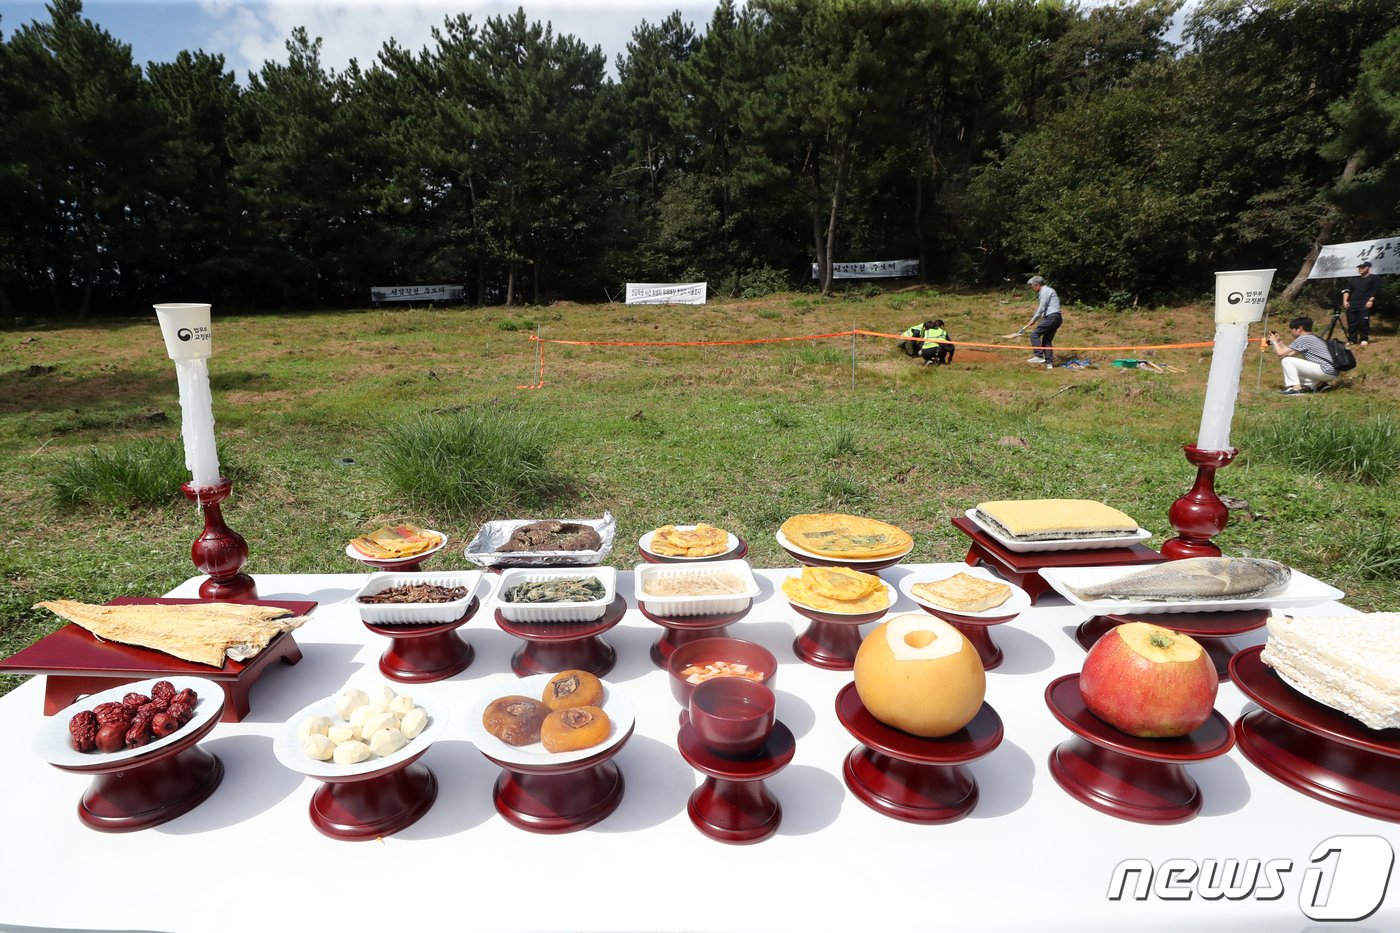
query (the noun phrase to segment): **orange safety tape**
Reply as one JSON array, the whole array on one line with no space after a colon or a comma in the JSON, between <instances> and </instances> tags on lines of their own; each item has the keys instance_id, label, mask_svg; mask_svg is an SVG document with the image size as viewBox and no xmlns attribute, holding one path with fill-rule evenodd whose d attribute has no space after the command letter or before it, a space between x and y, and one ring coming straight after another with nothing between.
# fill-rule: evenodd
<instances>
[{"instance_id":1,"label":"orange safety tape","mask_svg":"<svg viewBox=\"0 0 1400 933\"><path fill-rule=\"evenodd\" d=\"M1213 347L1214 341L1202 342L1167 344L1137 344L1117 346L1068 346L1054 345L1051 349L1056 351L1071 350L1147 350L1170 349L1203 348ZM964 340L951 338L943 342L948 342L959 348L966 347L1025 350L1028 345L1011 345L969 342ZM900 340L921 338L909 338L899 335L863 330L857 330L849 333Z\"/></svg>"},{"instance_id":2,"label":"orange safety tape","mask_svg":"<svg viewBox=\"0 0 1400 933\"><path fill-rule=\"evenodd\" d=\"M794 341L824 339L849 336L859 332L855 331L843 331L824 334L789 337L719 341L592 341L552 339L540 338L535 335L529 335L529 339L547 343L565 344L569 345L638 347L643 346L716 346L758 344Z\"/></svg>"},{"instance_id":3,"label":"orange safety tape","mask_svg":"<svg viewBox=\"0 0 1400 933\"><path fill-rule=\"evenodd\" d=\"M857 329L823 334L771 338L719 341L610 341L546 339L534 334L528 336L529 341L578 346L655 347L719 346L745 345L826 339L859 335L899 340L910 339L900 335ZM1051 349L1058 351L1073 350L1150 350L1207 348L1215 346L1213 341L1167 344L1139 344L1116 346L1055 346ZM1024 351L1027 346L968 342L964 340L939 341L948 342L959 348L970 347ZM541 346L537 376L535 384L515 386L520 390L542 389L544 385L544 360Z\"/></svg>"}]
</instances>

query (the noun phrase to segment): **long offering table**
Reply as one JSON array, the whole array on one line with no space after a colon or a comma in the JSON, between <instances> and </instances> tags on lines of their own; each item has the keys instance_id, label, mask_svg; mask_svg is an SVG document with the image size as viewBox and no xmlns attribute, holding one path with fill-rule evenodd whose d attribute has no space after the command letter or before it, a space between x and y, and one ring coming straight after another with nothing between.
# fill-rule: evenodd
<instances>
[{"instance_id":1,"label":"long offering table","mask_svg":"<svg viewBox=\"0 0 1400 933\"><path fill-rule=\"evenodd\" d=\"M1302 910L1314 848L1335 835L1379 836L1400 849L1400 827L1320 803L1265 776L1236 750L1187 768L1205 796L1200 816L1181 825L1141 825L1102 814L1071 797L1051 778L1047 757L1069 734L1047 708L1043 693L1054 678L1079 671L1085 654L1073 635L1087 615L1052 594L993 633L1006 658L988 677L987 698L1005 725L1005 739L992 753L968 766L980 788L980 801L967 818L943 825L914 825L883 816L854 798L843 782L841 765L856 743L835 716L835 699L852 675L802 664L793 654L793 640L807 625L774 587L790 570L757 571L764 594L729 634L759 642L778 656L777 715L797 739L792 763L766 783L784 809L778 834L755 846L728 846L701 835L687 818L687 798L703 779L676 749L678 706L648 651L663 631L633 604L631 572L618 577L629 606L619 625L604 636L618 656L608 680L631 696L637 730L615 759L625 778L625 796L615 813L589 829L564 835L531 834L508 823L494 809L491 791L500 771L466 739L465 712L476 698L513 692L509 662L520 641L497 628L490 600L460 631L476 651L470 668L431 688L449 701L452 721L422 759L438 777L437 801L418 822L396 835L364 843L333 840L316 831L308 817L309 800L320 784L284 768L273 755L273 737L291 715L357 676L373 675L387 640L366 630L349 599L366 578L358 574L258 576L260 598L320 603L296 637L305 659L269 667L251 694L251 714L240 723L219 723L201 744L224 762L224 781L203 805L157 828L122 835L94 832L74 812L89 778L57 770L29 750L29 738L42 724L43 677L34 678L0 700L0 733L12 739L2 772L6 842L0 849L0 927L181 931L308 928L442 930L1118 929L1303 930L1315 925ZM1274 863L1281 897L1263 874L1255 891L1207 900L1195 887L1188 867L1250 858ZM1135 897L1137 873L1120 899L1109 897L1115 869L1127 859L1154 871L1153 886ZM1392 881L1384 902L1362 927L1400 929L1400 882ZM1216 709L1232 722L1252 706L1232 683L1222 683ZM919 569L915 564L881 572L890 583ZM194 596L198 580L189 580L169 596ZM890 612L921 611L903 596ZM1237 640L1241 646L1262 641L1258 630ZM1347 612L1331 603L1312 611ZM1337 865L1318 856L1325 875Z\"/></svg>"}]
</instances>

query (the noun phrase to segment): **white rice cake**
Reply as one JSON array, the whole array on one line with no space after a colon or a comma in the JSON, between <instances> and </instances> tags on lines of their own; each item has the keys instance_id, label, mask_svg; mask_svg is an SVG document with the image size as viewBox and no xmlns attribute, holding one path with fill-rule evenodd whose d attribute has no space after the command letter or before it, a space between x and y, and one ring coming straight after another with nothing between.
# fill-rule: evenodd
<instances>
[{"instance_id":1,"label":"white rice cake","mask_svg":"<svg viewBox=\"0 0 1400 933\"><path fill-rule=\"evenodd\" d=\"M1268 640L1260 658L1294 689L1324 705L1347 714L1375 730L1400 728L1400 612L1331 616L1271 616L1267 622Z\"/></svg>"},{"instance_id":2,"label":"white rice cake","mask_svg":"<svg viewBox=\"0 0 1400 933\"><path fill-rule=\"evenodd\" d=\"M1041 499L1037 500L1002 500L980 503L976 508L976 516L1006 537L1020 541L1057 540L1097 537L1128 537L1136 534L1139 526L1136 520L1120 511L1095 500L1061 499Z\"/></svg>"}]
</instances>

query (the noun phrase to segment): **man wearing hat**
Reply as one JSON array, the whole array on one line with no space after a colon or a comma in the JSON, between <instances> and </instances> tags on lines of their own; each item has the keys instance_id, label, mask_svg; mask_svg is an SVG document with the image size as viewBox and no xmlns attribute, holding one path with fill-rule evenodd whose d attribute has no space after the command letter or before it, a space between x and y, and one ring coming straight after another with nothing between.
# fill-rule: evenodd
<instances>
[{"instance_id":1,"label":"man wearing hat","mask_svg":"<svg viewBox=\"0 0 1400 933\"><path fill-rule=\"evenodd\" d=\"M1342 292L1342 304L1347 316L1347 334L1349 343L1367 347L1369 340L1369 319L1375 304L1379 288L1379 277L1371 274L1371 262L1365 258L1358 262L1358 275L1351 278L1347 286Z\"/></svg>"}]
</instances>

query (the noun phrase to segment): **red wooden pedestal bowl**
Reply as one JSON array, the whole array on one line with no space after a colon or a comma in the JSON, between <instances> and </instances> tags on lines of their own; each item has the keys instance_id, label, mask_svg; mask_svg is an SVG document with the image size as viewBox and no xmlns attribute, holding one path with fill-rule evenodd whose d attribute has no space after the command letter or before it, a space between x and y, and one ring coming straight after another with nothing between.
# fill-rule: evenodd
<instances>
[{"instance_id":1,"label":"red wooden pedestal bowl","mask_svg":"<svg viewBox=\"0 0 1400 933\"><path fill-rule=\"evenodd\" d=\"M1233 679L1242 692L1262 708L1241 716L1235 727L1240 752L1260 770L1294 790L1342 809L1391 822L1400 822L1400 729L1373 730L1351 717L1299 693L1261 660L1262 645L1241 650L1229 663Z\"/></svg>"},{"instance_id":2,"label":"red wooden pedestal bowl","mask_svg":"<svg viewBox=\"0 0 1400 933\"><path fill-rule=\"evenodd\" d=\"M390 638L390 645L381 656L378 663L379 670L386 678L405 683L429 683L452 677L469 667L474 658L474 648L456 631L475 615L481 603L474 596L463 614L455 620L446 623L406 624L378 624L362 621L368 631Z\"/></svg>"},{"instance_id":3,"label":"red wooden pedestal bowl","mask_svg":"<svg viewBox=\"0 0 1400 933\"><path fill-rule=\"evenodd\" d=\"M976 805L980 794L974 777L963 765L989 754L1002 742L1005 733L1001 718L985 701L973 720L961 730L945 737L927 738L900 731L876 719L863 704L854 683L849 683L837 694L836 711L840 723L862 744L848 753L842 772L849 791L866 805L887 816L907 822L929 824L952 822L966 816Z\"/></svg>"},{"instance_id":4,"label":"red wooden pedestal bowl","mask_svg":"<svg viewBox=\"0 0 1400 933\"><path fill-rule=\"evenodd\" d=\"M677 739L679 751L686 762L706 776L706 780L690 796L687 807L688 816L699 831L712 839L731 844L753 844L770 837L778 830L782 815L781 803L765 788L764 780L787 766L795 754L795 738L786 725L779 721L775 725L764 744L747 758L736 759L718 755L700 740L695 729L687 723L683 724Z\"/></svg>"},{"instance_id":5,"label":"red wooden pedestal bowl","mask_svg":"<svg viewBox=\"0 0 1400 933\"><path fill-rule=\"evenodd\" d=\"M220 786L225 769L218 757L196 745L219 723L225 703L224 695L211 680L176 676L168 678L178 690L190 686L199 696L194 719L166 738L153 740L146 747L105 755L99 752L77 753L68 744L68 723L72 715L105 702L118 702L127 691L146 692L155 681L124 685L86 698L44 723L35 747L56 769L94 776L77 806L79 819L92 829L113 833L130 832L161 825L197 807Z\"/></svg>"},{"instance_id":6,"label":"red wooden pedestal bowl","mask_svg":"<svg viewBox=\"0 0 1400 933\"><path fill-rule=\"evenodd\" d=\"M513 622L506 619L498 607L495 612L495 620L500 629L526 642L512 655L512 669L520 678L545 673L551 674L570 669L584 670L603 678L616 664L616 651L600 636L620 622L627 609L626 599L618 594L601 617L595 620L576 622Z\"/></svg>"},{"instance_id":7,"label":"red wooden pedestal bowl","mask_svg":"<svg viewBox=\"0 0 1400 933\"><path fill-rule=\"evenodd\" d=\"M495 698L509 694L539 696L552 675L542 674L507 683L495 683L482 692L469 708L465 725L467 736L487 760L503 768L494 786L493 799L497 812L511 824L526 831L544 834L560 834L582 830L606 818L620 805L626 785L621 771L612 759L630 738L635 727L635 713L630 698L616 686L605 681L602 708L610 718L610 736L595 747L551 754L538 742L514 748L487 732L482 721L484 711Z\"/></svg>"},{"instance_id":8,"label":"red wooden pedestal bowl","mask_svg":"<svg viewBox=\"0 0 1400 933\"><path fill-rule=\"evenodd\" d=\"M1079 674L1070 674L1053 681L1045 691L1046 702L1055 718L1076 736L1051 750L1050 769L1053 777L1067 793L1094 809L1123 819L1150 824L1180 823L1191 819L1200 811L1202 799L1199 787L1182 765L1224 755L1235 743L1230 723L1216 710L1203 726L1187 735L1173 738L1142 738L1126 734L1095 716L1084 704L1079 687Z\"/></svg>"},{"instance_id":9,"label":"red wooden pedestal bowl","mask_svg":"<svg viewBox=\"0 0 1400 933\"><path fill-rule=\"evenodd\" d=\"M728 625L744 619L752 608L752 600L739 612L692 616L660 616L650 611L643 602L637 607L643 616L659 625L666 631L651 647L650 656L657 667L666 668L672 654L683 645L701 639L728 637Z\"/></svg>"},{"instance_id":10,"label":"red wooden pedestal bowl","mask_svg":"<svg viewBox=\"0 0 1400 933\"><path fill-rule=\"evenodd\" d=\"M437 796L438 782L432 770L417 762L445 730L449 719L448 704L440 697L425 690L414 690L414 700L430 715L427 727L403 748L393 754L352 765L341 765L309 758L302 750L302 741L296 734L298 725L308 716L323 715L337 721L333 697L325 698L302 709L288 719L274 740L273 752L283 766L323 783L311 797L308 812L312 825L325 836L348 841L366 841L399 832L416 822L431 808Z\"/></svg>"}]
</instances>

